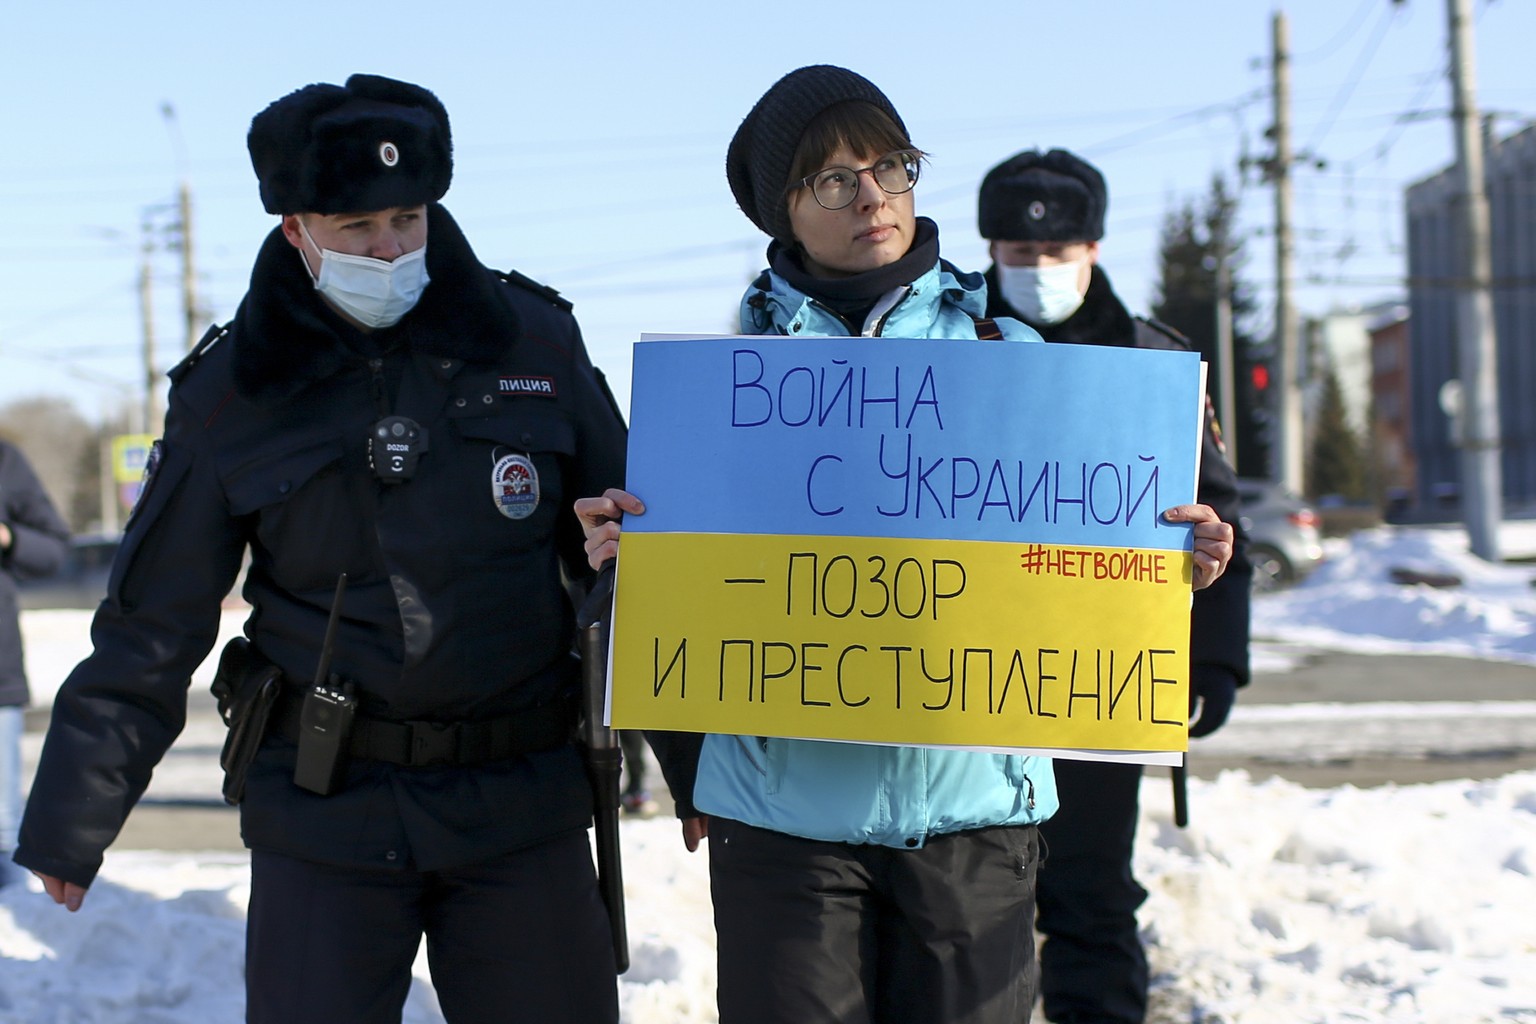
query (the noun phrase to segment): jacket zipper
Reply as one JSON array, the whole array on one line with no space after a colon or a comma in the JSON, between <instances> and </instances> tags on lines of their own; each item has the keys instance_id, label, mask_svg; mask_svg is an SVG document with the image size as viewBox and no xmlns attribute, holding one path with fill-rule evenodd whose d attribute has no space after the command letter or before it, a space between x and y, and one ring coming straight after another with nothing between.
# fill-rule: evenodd
<instances>
[{"instance_id":1,"label":"jacket zipper","mask_svg":"<svg viewBox=\"0 0 1536 1024\"><path fill-rule=\"evenodd\" d=\"M911 293L911 286L909 285L904 288L902 296L894 301L890 305L878 318L868 336L875 337L883 337L883 329L889 317L905 300Z\"/></svg>"},{"instance_id":2,"label":"jacket zipper","mask_svg":"<svg viewBox=\"0 0 1536 1024\"><path fill-rule=\"evenodd\" d=\"M849 336L858 337L860 333L843 315L826 306L814 298L809 298L810 305L826 314L848 329Z\"/></svg>"},{"instance_id":3,"label":"jacket zipper","mask_svg":"<svg viewBox=\"0 0 1536 1024\"><path fill-rule=\"evenodd\" d=\"M379 357L374 357L367 360L371 373L371 385L378 415L382 418L389 416L390 411L387 393L387 385L382 371L383 359Z\"/></svg>"}]
</instances>

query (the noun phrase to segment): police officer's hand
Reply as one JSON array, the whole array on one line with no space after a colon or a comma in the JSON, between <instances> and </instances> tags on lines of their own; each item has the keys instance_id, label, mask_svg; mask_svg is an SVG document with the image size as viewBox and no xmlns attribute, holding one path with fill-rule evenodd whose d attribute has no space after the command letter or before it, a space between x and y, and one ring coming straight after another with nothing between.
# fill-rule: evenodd
<instances>
[{"instance_id":1,"label":"police officer's hand","mask_svg":"<svg viewBox=\"0 0 1536 1024\"><path fill-rule=\"evenodd\" d=\"M1211 506L1200 504L1175 506L1163 512L1163 517L1170 523L1186 522L1195 524L1193 555L1194 559L1193 590L1200 590L1210 586L1222 575L1233 554L1234 532L1230 524L1223 522Z\"/></svg>"},{"instance_id":2,"label":"police officer's hand","mask_svg":"<svg viewBox=\"0 0 1536 1024\"><path fill-rule=\"evenodd\" d=\"M645 506L637 497L619 488L608 488L601 497L578 498L573 508L581 524L586 537L585 546L589 563L593 569L600 569L605 562L617 556L620 531L620 522L625 514L643 514Z\"/></svg>"},{"instance_id":3,"label":"police officer's hand","mask_svg":"<svg viewBox=\"0 0 1536 1024\"><path fill-rule=\"evenodd\" d=\"M66 906L71 913L80 909L87 892L86 888L34 870L33 874L40 879L47 894L58 904Z\"/></svg>"},{"instance_id":4,"label":"police officer's hand","mask_svg":"<svg viewBox=\"0 0 1536 1024\"><path fill-rule=\"evenodd\" d=\"M1216 731L1226 720L1234 704L1238 680L1231 671L1220 666L1196 664L1192 666L1189 717L1189 737L1196 738L1206 736ZM1197 706L1200 711L1197 719L1196 714Z\"/></svg>"},{"instance_id":5,"label":"police officer's hand","mask_svg":"<svg viewBox=\"0 0 1536 1024\"><path fill-rule=\"evenodd\" d=\"M708 838L708 815L699 815L681 819L683 838L686 849L690 852L696 852L702 840Z\"/></svg>"}]
</instances>

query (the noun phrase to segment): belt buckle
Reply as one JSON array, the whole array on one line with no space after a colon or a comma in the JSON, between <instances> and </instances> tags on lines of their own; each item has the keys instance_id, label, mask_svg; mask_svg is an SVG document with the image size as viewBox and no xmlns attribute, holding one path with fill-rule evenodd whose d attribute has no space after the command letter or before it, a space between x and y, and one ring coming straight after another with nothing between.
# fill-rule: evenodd
<instances>
[{"instance_id":1,"label":"belt buckle","mask_svg":"<svg viewBox=\"0 0 1536 1024\"><path fill-rule=\"evenodd\" d=\"M460 736L460 723L455 722L447 723L417 722L412 724L410 758L410 766L421 767L454 763L458 751Z\"/></svg>"}]
</instances>

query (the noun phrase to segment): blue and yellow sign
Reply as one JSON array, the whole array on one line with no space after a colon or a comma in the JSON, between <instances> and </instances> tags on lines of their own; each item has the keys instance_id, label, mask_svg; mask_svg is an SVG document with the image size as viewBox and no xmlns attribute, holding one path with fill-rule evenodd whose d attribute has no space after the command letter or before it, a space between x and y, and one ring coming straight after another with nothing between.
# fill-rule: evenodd
<instances>
[{"instance_id":1,"label":"blue and yellow sign","mask_svg":"<svg viewBox=\"0 0 1536 1024\"><path fill-rule=\"evenodd\" d=\"M117 486L120 509L125 512L133 508L142 490L150 453L156 436L148 434L124 434L114 436L111 441L111 458L113 478Z\"/></svg>"},{"instance_id":2,"label":"blue and yellow sign","mask_svg":"<svg viewBox=\"0 0 1536 1024\"><path fill-rule=\"evenodd\" d=\"M1193 500L1204 402L1200 359L1193 353L1056 345L931 340L733 338L645 341L635 347L628 487L648 508L624 522L614 619L610 714L613 726L983 748L1181 751L1186 745L1192 528L1161 521L1162 509Z\"/></svg>"}]
</instances>

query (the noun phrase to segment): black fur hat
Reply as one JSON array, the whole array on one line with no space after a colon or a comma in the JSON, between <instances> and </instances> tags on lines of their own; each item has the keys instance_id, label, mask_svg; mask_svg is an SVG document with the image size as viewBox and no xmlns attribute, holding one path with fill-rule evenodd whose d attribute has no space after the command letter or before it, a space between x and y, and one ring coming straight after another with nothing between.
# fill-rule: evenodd
<instances>
[{"instance_id":1,"label":"black fur hat","mask_svg":"<svg viewBox=\"0 0 1536 1024\"><path fill-rule=\"evenodd\" d=\"M890 116L904 136L908 131L892 104L878 88L857 73L832 65L806 66L786 74L761 97L742 122L729 144L726 166L729 185L740 208L758 228L787 245L794 239L784 195L792 162L806 127L824 110L841 102L860 101L872 104Z\"/></svg>"},{"instance_id":2,"label":"black fur hat","mask_svg":"<svg viewBox=\"0 0 1536 1024\"><path fill-rule=\"evenodd\" d=\"M1054 149L1043 154L1034 150L1019 153L990 170L982 181L978 203L978 228L981 236L989 240L1024 241L1096 241L1102 239L1108 194L1103 176L1095 167L1069 151Z\"/></svg>"},{"instance_id":3,"label":"black fur hat","mask_svg":"<svg viewBox=\"0 0 1536 1024\"><path fill-rule=\"evenodd\" d=\"M279 214L367 212L437 201L447 192L452 174L451 134L445 108L431 92L418 86L378 76L354 74L341 86L325 83L306 86L274 102L252 120L247 144L266 212Z\"/></svg>"}]
</instances>

